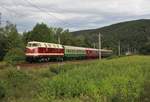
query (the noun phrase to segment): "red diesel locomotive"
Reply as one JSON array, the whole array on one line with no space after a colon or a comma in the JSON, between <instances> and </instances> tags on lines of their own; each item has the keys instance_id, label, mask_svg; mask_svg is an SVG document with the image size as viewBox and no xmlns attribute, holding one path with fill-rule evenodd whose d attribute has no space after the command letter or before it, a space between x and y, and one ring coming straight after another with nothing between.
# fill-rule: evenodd
<instances>
[{"instance_id":1,"label":"red diesel locomotive","mask_svg":"<svg viewBox=\"0 0 150 102\"><path fill-rule=\"evenodd\" d=\"M64 54L64 49L62 45L58 44L49 43L41 42L31 41L33 42L28 42L26 49L26 60L30 62L34 61L38 61L36 60L40 61L44 60L46 61L50 60L50 58L52 59L59 58L57 59L62 58L63 58Z\"/></svg>"}]
</instances>

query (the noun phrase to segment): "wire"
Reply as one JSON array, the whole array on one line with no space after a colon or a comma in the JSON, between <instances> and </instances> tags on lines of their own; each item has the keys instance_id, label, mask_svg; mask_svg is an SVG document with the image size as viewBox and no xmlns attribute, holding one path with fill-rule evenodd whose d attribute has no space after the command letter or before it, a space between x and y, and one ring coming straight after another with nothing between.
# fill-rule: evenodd
<instances>
[{"instance_id":1,"label":"wire","mask_svg":"<svg viewBox=\"0 0 150 102\"><path fill-rule=\"evenodd\" d=\"M44 12L50 16L51 16L57 19L63 23L64 24L70 25L66 22L64 22L64 20L56 16L44 9L39 7L28 0L23 0L25 1L30 5L35 8L43 12Z\"/></svg>"},{"instance_id":2,"label":"wire","mask_svg":"<svg viewBox=\"0 0 150 102\"><path fill-rule=\"evenodd\" d=\"M8 9L8 8L4 6L0 6L2 8L8 11L17 15L21 17L25 17L25 15L23 15L11 9Z\"/></svg>"}]
</instances>

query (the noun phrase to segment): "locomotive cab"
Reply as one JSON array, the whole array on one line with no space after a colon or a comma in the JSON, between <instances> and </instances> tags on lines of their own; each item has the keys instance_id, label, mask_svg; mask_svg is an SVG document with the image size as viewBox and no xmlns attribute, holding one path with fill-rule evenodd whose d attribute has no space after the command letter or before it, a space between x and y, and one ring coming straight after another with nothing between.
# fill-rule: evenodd
<instances>
[{"instance_id":1,"label":"locomotive cab","mask_svg":"<svg viewBox=\"0 0 150 102\"><path fill-rule=\"evenodd\" d=\"M38 53L38 47L40 47L40 43L36 42L29 42L26 47L26 54L37 53Z\"/></svg>"},{"instance_id":2,"label":"locomotive cab","mask_svg":"<svg viewBox=\"0 0 150 102\"><path fill-rule=\"evenodd\" d=\"M39 42L32 41L34 42L28 42L27 46L26 47L26 53L25 51L26 55L26 60L30 62L36 60L38 57L38 48L41 46Z\"/></svg>"}]
</instances>

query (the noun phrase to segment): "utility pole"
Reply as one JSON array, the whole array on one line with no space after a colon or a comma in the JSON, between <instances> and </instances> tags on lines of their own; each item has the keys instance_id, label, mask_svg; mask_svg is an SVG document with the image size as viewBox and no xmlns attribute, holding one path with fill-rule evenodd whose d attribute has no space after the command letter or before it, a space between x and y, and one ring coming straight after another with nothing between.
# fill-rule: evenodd
<instances>
[{"instance_id":1,"label":"utility pole","mask_svg":"<svg viewBox=\"0 0 150 102\"><path fill-rule=\"evenodd\" d=\"M121 46L120 41L119 39L118 46L118 56L122 55L121 54Z\"/></svg>"},{"instance_id":2,"label":"utility pole","mask_svg":"<svg viewBox=\"0 0 150 102\"><path fill-rule=\"evenodd\" d=\"M99 60L101 60L101 33L99 33Z\"/></svg>"},{"instance_id":3,"label":"utility pole","mask_svg":"<svg viewBox=\"0 0 150 102\"><path fill-rule=\"evenodd\" d=\"M93 47L96 48L95 43L93 43Z\"/></svg>"},{"instance_id":4,"label":"utility pole","mask_svg":"<svg viewBox=\"0 0 150 102\"><path fill-rule=\"evenodd\" d=\"M58 35L58 42L60 45L60 35Z\"/></svg>"}]
</instances>

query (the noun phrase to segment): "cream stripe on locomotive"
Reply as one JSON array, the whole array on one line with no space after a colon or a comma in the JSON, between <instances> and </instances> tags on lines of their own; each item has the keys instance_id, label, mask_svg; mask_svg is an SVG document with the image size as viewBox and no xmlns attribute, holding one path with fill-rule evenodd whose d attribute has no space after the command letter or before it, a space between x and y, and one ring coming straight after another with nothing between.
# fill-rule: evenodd
<instances>
[{"instance_id":1,"label":"cream stripe on locomotive","mask_svg":"<svg viewBox=\"0 0 150 102\"><path fill-rule=\"evenodd\" d=\"M26 56L36 56L49 55L64 55L64 53L27 53Z\"/></svg>"}]
</instances>

